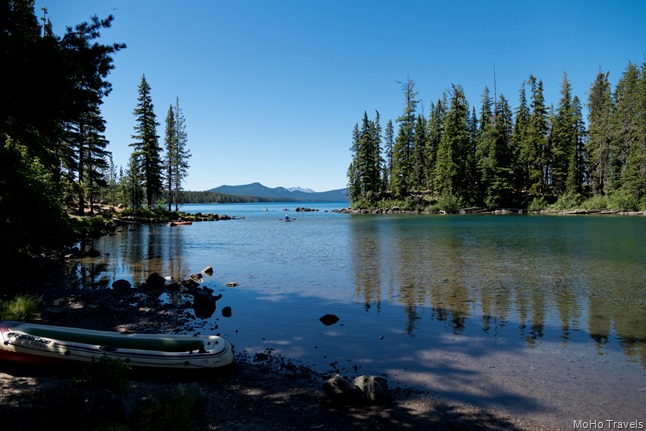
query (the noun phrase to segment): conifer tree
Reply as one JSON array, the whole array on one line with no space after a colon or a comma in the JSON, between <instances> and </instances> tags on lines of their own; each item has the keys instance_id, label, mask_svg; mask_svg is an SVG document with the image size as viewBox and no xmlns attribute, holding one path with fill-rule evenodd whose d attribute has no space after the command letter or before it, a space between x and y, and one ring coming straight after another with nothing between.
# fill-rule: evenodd
<instances>
[{"instance_id":1,"label":"conifer tree","mask_svg":"<svg viewBox=\"0 0 646 431\"><path fill-rule=\"evenodd\" d=\"M112 54L126 46L122 44L103 45L97 42L103 29L111 27L112 16L102 20L92 17L90 22L67 28L62 38L54 34L48 20L40 27L35 13L33 0L11 0L0 3L0 92L2 99L0 106L0 161L4 167L0 171L0 233L3 242L0 259L8 268L13 260L58 244L67 225L64 198L81 198L77 210L84 211L84 201L88 196L92 202L93 191L100 182L101 166L105 149L99 107L102 99L111 90L106 78L112 68ZM81 195L78 191L90 191L89 195ZM0 267L0 275L4 275L4 268Z\"/></svg>"},{"instance_id":2,"label":"conifer tree","mask_svg":"<svg viewBox=\"0 0 646 431\"><path fill-rule=\"evenodd\" d=\"M575 115L575 108L573 103L570 84L566 74L564 73L561 86L561 97L554 118L553 131L551 135L552 142L551 149L551 161L550 165L551 171L550 180L553 193L558 196L563 194L567 191L574 192L578 181L576 180L577 140L577 119ZM573 178L567 178L571 174Z\"/></svg>"},{"instance_id":3,"label":"conifer tree","mask_svg":"<svg viewBox=\"0 0 646 431\"><path fill-rule=\"evenodd\" d=\"M452 195L461 197L468 201L475 197L468 195L470 188L468 181L472 173L468 172L470 153L472 149L470 135L467 125L469 109L462 87L458 85L453 85L449 98L450 102L449 108L444 121L444 130L438 151L435 169L435 190L440 195Z\"/></svg>"},{"instance_id":4,"label":"conifer tree","mask_svg":"<svg viewBox=\"0 0 646 431\"><path fill-rule=\"evenodd\" d=\"M611 183L609 179L611 175L611 160L613 148L613 127L614 105L609 77L609 73L604 73L600 71L597 76L589 91L588 108L588 139L586 143L586 149L589 156L589 170L591 190L593 194L606 195L611 191Z\"/></svg>"},{"instance_id":5,"label":"conifer tree","mask_svg":"<svg viewBox=\"0 0 646 431\"><path fill-rule=\"evenodd\" d=\"M191 154L187 147L188 143L188 138L186 130L186 123L184 115L179 103L179 98L176 98L174 113L175 113L175 127L176 137L175 142L176 146L173 156L173 183L172 187L173 191L173 200L175 204L175 210L179 210L179 204L182 188L182 183L188 174L189 165L188 161L191 156Z\"/></svg>"},{"instance_id":6,"label":"conifer tree","mask_svg":"<svg viewBox=\"0 0 646 431\"><path fill-rule=\"evenodd\" d=\"M489 179L487 186L485 202L489 207L498 207L515 204L514 187L514 178L513 169L516 164L514 150L512 144L513 122L513 115L507 99L501 94L498 102L495 107L496 111L494 117L494 126L492 132L492 143L488 157L489 159L493 160L494 169Z\"/></svg>"},{"instance_id":7,"label":"conifer tree","mask_svg":"<svg viewBox=\"0 0 646 431\"><path fill-rule=\"evenodd\" d=\"M515 154L514 158L516 162L514 169L514 183L517 194L527 194L530 187L530 169L531 161L529 158L529 149L528 140L530 120L530 110L528 106L525 88L526 83L524 81L519 92L519 104L515 114L512 142L513 150Z\"/></svg>"},{"instance_id":8,"label":"conifer tree","mask_svg":"<svg viewBox=\"0 0 646 431\"><path fill-rule=\"evenodd\" d=\"M393 153L393 170L392 177L393 191L395 195L400 197L405 195L409 190L411 184L412 174L412 150L414 143L415 112L418 101L416 98L418 93L414 90L415 84L410 78L405 83L401 83L404 96L404 112L396 121L400 123L399 130L395 143Z\"/></svg>"},{"instance_id":9,"label":"conifer tree","mask_svg":"<svg viewBox=\"0 0 646 431\"><path fill-rule=\"evenodd\" d=\"M140 158L135 153L131 153L125 174L122 178L121 186L122 188L122 193L126 201L126 204L135 210L141 208L144 197L144 192L143 188L144 180L142 174L142 170L140 166Z\"/></svg>"},{"instance_id":10,"label":"conifer tree","mask_svg":"<svg viewBox=\"0 0 646 431\"><path fill-rule=\"evenodd\" d=\"M622 189L638 200L646 194L646 151L644 118L646 117L646 104L645 99L646 95L644 86L645 79L642 75L642 71L631 62L617 84L615 92L616 107L614 119L615 141L613 164L613 175L614 189Z\"/></svg>"},{"instance_id":11,"label":"conifer tree","mask_svg":"<svg viewBox=\"0 0 646 431\"><path fill-rule=\"evenodd\" d=\"M488 87L485 87L482 97L482 103L480 111L479 126L476 135L476 153L478 177L478 195L483 197L487 195L490 186L493 179L496 166L495 153L493 147L494 146L496 122L492 110L493 103L491 99Z\"/></svg>"},{"instance_id":12,"label":"conifer tree","mask_svg":"<svg viewBox=\"0 0 646 431\"><path fill-rule=\"evenodd\" d=\"M380 190L379 153L379 139L378 128L375 123L369 120L366 112L364 112L357 153L357 163L359 187L361 195L365 196L369 195L372 197Z\"/></svg>"},{"instance_id":13,"label":"conifer tree","mask_svg":"<svg viewBox=\"0 0 646 431\"><path fill-rule=\"evenodd\" d=\"M548 116L543 94L543 83L531 74L528 82L532 89L531 110L528 127L528 132L523 146L524 151L523 158L526 162L528 166L528 191L530 195L541 195L545 194L549 175L549 161L550 157L548 143Z\"/></svg>"},{"instance_id":14,"label":"conifer tree","mask_svg":"<svg viewBox=\"0 0 646 431\"><path fill-rule=\"evenodd\" d=\"M88 118L85 129L86 137L84 141L86 146L79 155L79 159L81 163L79 167L79 182L86 194L90 205L90 214L94 214L94 204L102 189L107 186L107 180L105 176L105 172L108 167L108 158L111 153L107 150L108 140L104 137L105 127L105 122L98 110L94 112L87 113ZM79 212L84 211L83 198L83 193L79 198Z\"/></svg>"},{"instance_id":15,"label":"conifer tree","mask_svg":"<svg viewBox=\"0 0 646 431\"><path fill-rule=\"evenodd\" d=\"M392 120L388 120L384 134L384 149L386 157L383 171L382 180L382 186L383 190L392 190L391 181L392 183L393 161L394 137L394 129L393 125Z\"/></svg>"},{"instance_id":16,"label":"conifer tree","mask_svg":"<svg viewBox=\"0 0 646 431\"><path fill-rule=\"evenodd\" d=\"M568 174L566 188L566 192L581 194L585 192L584 188L586 180L588 176L587 168L588 162L588 155L585 147L585 143L587 138L587 132L583 118L582 105L580 99L575 95L572 100L573 110L573 126L575 130L575 150L571 155L571 159L568 165Z\"/></svg>"},{"instance_id":17,"label":"conifer tree","mask_svg":"<svg viewBox=\"0 0 646 431\"><path fill-rule=\"evenodd\" d=\"M358 172L358 153L360 137L358 124L355 124L352 134L352 141L350 149L351 153L351 162L348 168L347 177L348 175L348 185L350 201L353 202L357 201L361 196L360 176Z\"/></svg>"},{"instance_id":18,"label":"conifer tree","mask_svg":"<svg viewBox=\"0 0 646 431\"><path fill-rule=\"evenodd\" d=\"M444 92L442 96L435 104L431 104L431 111L428 123L427 124L428 130L427 137L428 135L425 161L426 159L426 175L427 181L426 188L428 189L432 188L435 180L434 176L438 150L442 137L447 103L446 102L446 92Z\"/></svg>"},{"instance_id":19,"label":"conifer tree","mask_svg":"<svg viewBox=\"0 0 646 431\"><path fill-rule=\"evenodd\" d=\"M166 117L165 138L166 160L165 168L166 174L166 183L167 187L166 190L168 194L168 211L171 211L172 201L173 203L174 177L174 166L173 162L175 157L177 144L177 136L175 120L175 113L171 104Z\"/></svg>"},{"instance_id":20,"label":"conifer tree","mask_svg":"<svg viewBox=\"0 0 646 431\"><path fill-rule=\"evenodd\" d=\"M420 114L416 119L412 153L413 160L412 165L412 172L411 187L416 190L422 190L426 188L427 184L427 177L428 173L427 166L428 164L427 159L428 137L427 122L424 116Z\"/></svg>"},{"instance_id":21,"label":"conifer tree","mask_svg":"<svg viewBox=\"0 0 646 431\"><path fill-rule=\"evenodd\" d=\"M139 87L137 108L133 111L136 118L136 124L134 128L135 133L131 138L135 141L129 145L134 148L133 155L136 160L136 167L140 170L143 181L142 185L145 192L147 207L152 208L154 201L159 195L162 188L162 169L161 148L158 141L158 137L156 129L158 125L150 93L151 89L145 78L143 74Z\"/></svg>"},{"instance_id":22,"label":"conifer tree","mask_svg":"<svg viewBox=\"0 0 646 431\"><path fill-rule=\"evenodd\" d=\"M381 180L384 161L382 157L382 128L380 122L380 114L377 109L375 112L375 119L370 123L371 127L372 151L373 151L372 160L374 164L371 181L372 185L371 188L374 194L379 194L382 190Z\"/></svg>"}]
</instances>

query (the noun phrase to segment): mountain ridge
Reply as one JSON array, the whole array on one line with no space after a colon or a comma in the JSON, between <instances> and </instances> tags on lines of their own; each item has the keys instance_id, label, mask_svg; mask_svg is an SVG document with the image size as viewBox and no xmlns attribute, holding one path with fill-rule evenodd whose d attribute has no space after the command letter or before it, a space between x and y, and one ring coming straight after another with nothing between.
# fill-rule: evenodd
<instances>
[{"instance_id":1,"label":"mountain ridge","mask_svg":"<svg viewBox=\"0 0 646 431\"><path fill-rule=\"evenodd\" d=\"M258 197L276 199L276 200L283 199L290 201L325 202L345 202L349 201L347 188L331 190L322 192L316 192L310 189L305 189L298 187L287 188L283 187L270 188L258 182L242 185L224 185L207 190L213 192L230 195Z\"/></svg>"}]
</instances>

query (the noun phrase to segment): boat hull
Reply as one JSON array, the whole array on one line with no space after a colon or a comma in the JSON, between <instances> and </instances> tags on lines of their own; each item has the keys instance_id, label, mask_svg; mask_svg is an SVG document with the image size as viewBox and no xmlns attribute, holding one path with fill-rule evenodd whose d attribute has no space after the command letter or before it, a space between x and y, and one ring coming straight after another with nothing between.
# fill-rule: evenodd
<instances>
[{"instance_id":1,"label":"boat hull","mask_svg":"<svg viewBox=\"0 0 646 431\"><path fill-rule=\"evenodd\" d=\"M122 334L114 332L100 331L16 322L0 321L0 359L33 365L46 365L67 362L93 362L105 357L124 361L128 366L145 368L186 369L205 369L222 367L230 364L234 358L233 347L229 341L216 335L207 335L194 337L183 335L151 334Z\"/></svg>"}]
</instances>

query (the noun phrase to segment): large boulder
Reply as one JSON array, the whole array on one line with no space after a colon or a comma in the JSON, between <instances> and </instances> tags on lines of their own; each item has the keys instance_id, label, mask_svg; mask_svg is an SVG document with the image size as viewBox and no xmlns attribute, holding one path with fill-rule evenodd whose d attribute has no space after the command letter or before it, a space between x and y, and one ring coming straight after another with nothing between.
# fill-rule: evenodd
<instances>
[{"instance_id":1,"label":"large boulder","mask_svg":"<svg viewBox=\"0 0 646 431\"><path fill-rule=\"evenodd\" d=\"M157 290L161 290L165 287L166 280L163 276L156 272L152 272L146 280L146 286L149 288Z\"/></svg>"},{"instance_id":2,"label":"large boulder","mask_svg":"<svg viewBox=\"0 0 646 431\"><path fill-rule=\"evenodd\" d=\"M324 382L323 386L323 390L332 403L342 405L357 405L362 403L363 399L363 394L360 388L356 385L348 381L338 374L335 374L333 377Z\"/></svg>"},{"instance_id":3,"label":"large boulder","mask_svg":"<svg viewBox=\"0 0 646 431\"><path fill-rule=\"evenodd\" d=\"M216 298L209 292L202 290L196 290L193 294L194 301L193 302L193 307L196 317L201 318L207 318L211 317L214 313L216 308Z\"/></svg>"},{"instance_id":4,"label":"large boulder","mask_svg":"<svg viewBox=\"0 0 646 431\"><path fill-rule=\"evenodd\" d=\"M194 281L198 283L202 283L203 279L202 273L194 273L189 275L189 279Z\"/></svg>"},{"instance_id":5,"label":"large boulder","mask_svg":"<svg viewBox=\"0 0 646 431\"><path fill-rule=\"evenodd\" d=\"M362 390L364 403L373 404L378 404L383 405L392 403L388 391L388 383L385 378L381 377L363 375L355 378L353 383Z\"/></svg>"},{"instance_id":6,"label":"large boulder","mask_svg":"<svg viewBox=\"0 0 646 431\"><path fill-rule=\"evenodd\" d=\"M129 290L132 286L130 282L126 280L122 279L121 279L114 281L112 284L112 288L116 291L120 291Z\"/></svg>"}]
</instances>

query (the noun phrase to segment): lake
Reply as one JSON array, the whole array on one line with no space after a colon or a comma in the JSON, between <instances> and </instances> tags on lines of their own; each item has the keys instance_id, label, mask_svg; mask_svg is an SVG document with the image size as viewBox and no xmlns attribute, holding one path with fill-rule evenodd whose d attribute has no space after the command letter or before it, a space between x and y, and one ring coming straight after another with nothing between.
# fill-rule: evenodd
<instances>
[{"instance_id":1,"label":"lake","mask_svg":"<svg viewBox=\"0 0 646 431\"><path fill-rule=\"evenodd\" d=\"M183 211L235 215L235 220L195 223L189 226L146 225L121 228L116 235L98 239L94 245L103 255L96 259L82 259L77 269L86 281L104 285L122 277L138 286L152 271L179 280L210 265L215 273L203 283L223 295L214 316L201 322L204 331L217 331L234 342L237 352L256 353L268 350L325 372L337 370L347 377L363 374L385 375L391 383L426 389L432 396L498 409L570 430L574 420L646 420L646 218L613 216L464 215L355 215L334 213L346 203L289 203L185 205ZM318 319L329 312L341 318L337 324L325 327ZM232 307L233 317L223 318L219 311L225 306ZM318 212L293 212L298 207L319 208ZM287 215L296 220L289 223L278 220Z\"/></svg>"}]
</instances>

